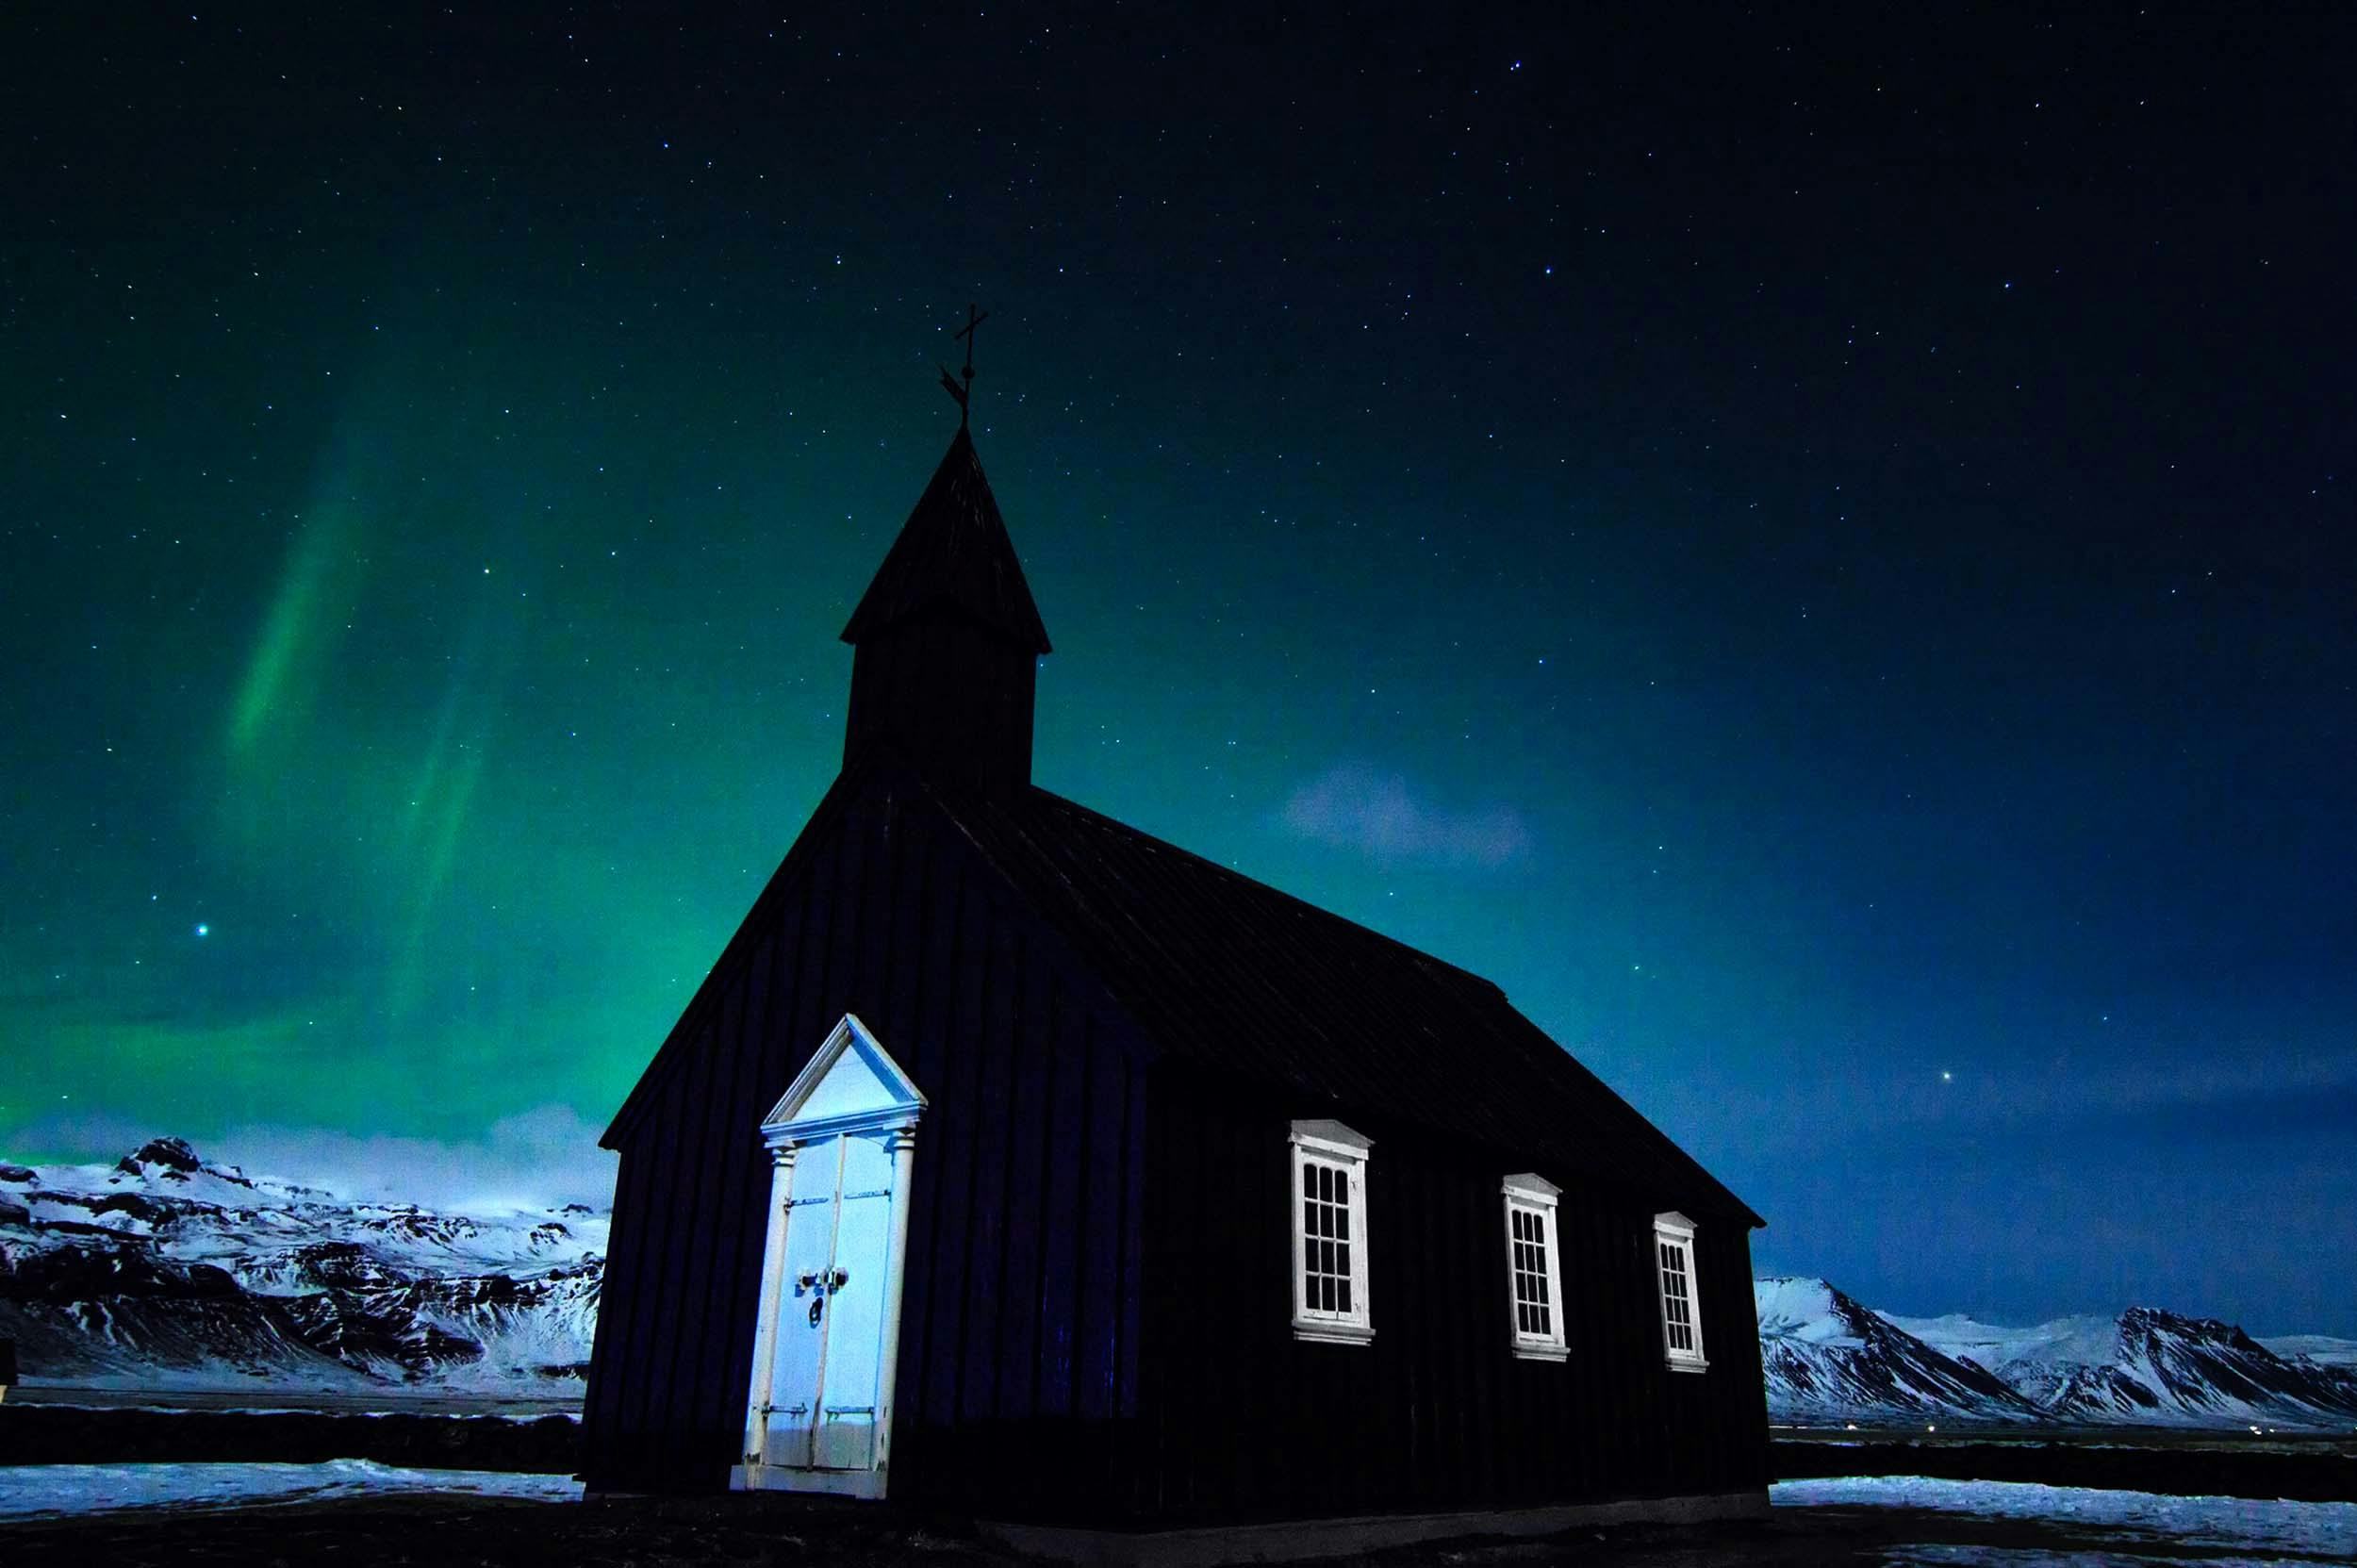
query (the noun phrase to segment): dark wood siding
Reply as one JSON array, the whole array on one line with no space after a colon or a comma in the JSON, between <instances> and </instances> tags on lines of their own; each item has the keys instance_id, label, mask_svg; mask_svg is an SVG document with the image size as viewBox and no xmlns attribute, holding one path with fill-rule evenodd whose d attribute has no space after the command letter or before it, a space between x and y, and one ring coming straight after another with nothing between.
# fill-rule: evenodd
<instances>
[{"instance_id":1,"label":"dark wood siding","mask_svg":"<svg viewBox=\"0 0 2357 1568\"><path fill-rule=\"evenodd\" d=\"M1139 1512L1174 1522L1502 1507L1750 1490L1767 1484L1767 1432L1750 1287L1748 1226L1699 1215L1696 1269L1708 1371L1674 1374L1665 1365L1651 1251L1653 1208L1634 1193L1564 1189L1558 1234L1570 1358L1562 1363L1518 1360L1510 1354L1501 1178L1525 1167L1424 1132L1342 1115L1376 1143L1367 1168L1369 1296L1376 1337L1368 1346L1297 1343L1291 1330L1290 1227L1294 1221L1286 1131L1291 1115L1337 1115L1334 1108L1277 1106L1163 1065L1149 1107L1143 1439L1151 1454L1130 1500Z\"/></svg>"},{"instance_id":2,"label":"dark wood siding","mask_svg":"<svg viewBox=\"0 0 2357 1568\"><path fill-rule=\"evenodd\" d=\"M829 799L616 1124L622 1163L585 1428L586 1477L602 1490L715 1490L740 1446L769 1180L757 1124L844 1011L861 1015L930 1098L916 1142L894 1437L893 1495L1009 1517L1129 1525L1494 1507L1752 1489L1766 1484L1766 1435L1744 1216L1697 1212L1696 1272L1709 1371L1674 1375L1664 1365L1650 1246L1653 1195L1487 1152L1485 1147L1149 1052L1127 1013L935 798L875 776ZM1377 1140L1367 1180L1375 1342L1364 1347L1300 1344L1292 1338L1287 1120L1334 1114ZM1571 1356L1562 1363L1518 1361L1508 1352L1501 1177L1532 1166L1563 1185L1558 1235Z\"/></svg>"},{"instance_id":3,"label":"dark wood siding","mask_svg":"<svg viewBox=\"0 0 2357 1568\"><path fill-rule=\"evenodd\" d=\"M1137 1408L1136 1214L1142 1207L1145 1085L1135 1036L1091 982L941 813L882 782L815 824L729 952L622 1127L613 1237L585 1419L585 1476L596 1488L639 1491L718 1489L741 1446L770 1177L757 1125L845 1011L865 1019L931 1102L917 1132L894 1437L895 1496L1024 1513L1102 1507Z\"/></svg>"}]
</instances>

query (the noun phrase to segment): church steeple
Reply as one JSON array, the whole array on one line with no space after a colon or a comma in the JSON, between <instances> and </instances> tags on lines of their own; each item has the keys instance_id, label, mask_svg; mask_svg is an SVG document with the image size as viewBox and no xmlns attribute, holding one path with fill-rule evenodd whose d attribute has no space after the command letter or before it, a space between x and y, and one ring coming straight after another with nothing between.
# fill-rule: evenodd
<instances>
[{"instance_id":1,"label":"church steeple","mask_svg":"<svg viewBox=\"0 0 2357 1568\"><path fill-rule=\"evenodd\" d=\"M1029 785L1037 659L1052 650L967 430L962 426L841 635L855 650L845 751L846 767L879 748L889 748L940 781L1000 793Z\"/></svg>"}]
</instances>

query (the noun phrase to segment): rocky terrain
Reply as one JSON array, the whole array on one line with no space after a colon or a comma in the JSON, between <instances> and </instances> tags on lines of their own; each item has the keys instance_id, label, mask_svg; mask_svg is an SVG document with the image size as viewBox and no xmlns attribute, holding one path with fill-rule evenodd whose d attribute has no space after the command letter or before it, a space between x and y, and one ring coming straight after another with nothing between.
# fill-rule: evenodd
<instances>
[{"instance_id":1,"label":"rocky terrain","mask_svg":"<svg viewBox=\"0 0 2357 1568\"><path fill-rule=\"evenodd\" d=\"M32 1166L0 1164L0 1336L14 1338L25 1378L90 1387L205 1389L265 1386L335 1392L424 1386L485 1392L579 1393L597 1312L607 1216L583 1206L488 1215L437 1213L414 1205L348 1202L320 1189L261 1178L204 1159L184 1140L158 1137L111 1165Z\"/></svg>"}]
</instances>

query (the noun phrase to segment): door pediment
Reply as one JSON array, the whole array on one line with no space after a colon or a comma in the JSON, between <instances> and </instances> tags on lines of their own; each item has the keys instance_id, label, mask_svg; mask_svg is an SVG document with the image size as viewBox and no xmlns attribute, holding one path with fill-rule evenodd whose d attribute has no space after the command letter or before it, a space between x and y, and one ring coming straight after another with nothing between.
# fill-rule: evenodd
<instances>
[{"instance_id":1,"label":"door pediment","mask_svg":"<svg viewBox=\"0 0 2357 1568\"><path fill-rule=\"evenodd\" d=\"M799 1142L831 1133L884 1129L913 1123L927 1104L925 1097L857 1016L847 1013L760 1125L766 1143Z\"/></svg>"}]
</instances>

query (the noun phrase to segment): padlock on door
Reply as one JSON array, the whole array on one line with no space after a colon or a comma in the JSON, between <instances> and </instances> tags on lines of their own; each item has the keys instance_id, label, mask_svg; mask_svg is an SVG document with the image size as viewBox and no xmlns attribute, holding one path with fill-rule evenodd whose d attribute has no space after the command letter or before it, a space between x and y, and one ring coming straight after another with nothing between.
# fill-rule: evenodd
<instances>
[{"instance_id":1,"label":"padlock on door","mask_svg":"<svg viewBox=\"0 0 2357 1568\"><path fill-rule=\"evenodd\" d=\"M849 1277L848 1270L838 1267L829 1271L813 1271L802 1274L798 1279L798 1290L807 1290L814 1293L807 1318L811 1327L817 1327L822 1318L826 1298L831 1292L837 1291L847 1284Z\"/></svg>"}]
</instances>

